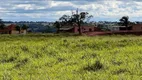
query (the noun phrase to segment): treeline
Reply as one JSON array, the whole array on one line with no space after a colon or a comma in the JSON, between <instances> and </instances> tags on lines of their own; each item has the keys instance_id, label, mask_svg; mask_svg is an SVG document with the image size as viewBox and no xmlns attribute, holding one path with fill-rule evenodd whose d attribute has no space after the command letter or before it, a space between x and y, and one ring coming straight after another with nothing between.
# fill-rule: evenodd
<instances>
[{"instance_id":1,"label":"treeline","mask_svg":"<svg viewBox=\"0 0 142 80\"><path fill-rule=\"evenodd\" d=\"M25 30L29 27L25 24L21 25L16 25L16 30L20 31L21 29ZM1 18L0 21L0 29L4 29L6 26L4 23L4 22Z\"/></svg>"}]
</instances>

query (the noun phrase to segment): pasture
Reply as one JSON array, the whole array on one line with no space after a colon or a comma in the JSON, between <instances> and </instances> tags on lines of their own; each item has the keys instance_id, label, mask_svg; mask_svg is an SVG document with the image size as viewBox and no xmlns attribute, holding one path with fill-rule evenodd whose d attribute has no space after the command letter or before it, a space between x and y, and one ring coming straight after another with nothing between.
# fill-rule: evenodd
<instances>
[{"instance_id":1,"label":"pasture","mask_svg":"<svg viewBox=\"0 0 142 80\"><path fill-rule=\"evenodd\" d=\"M142 80L142 36L127 35L119 36L121 35L101 36L96 36L92 37L86 36L68 35L70 36L59 34L60 35L54 34L30 34L28 35L0 35L0 80Z\"/></svg>"}]
</instances>

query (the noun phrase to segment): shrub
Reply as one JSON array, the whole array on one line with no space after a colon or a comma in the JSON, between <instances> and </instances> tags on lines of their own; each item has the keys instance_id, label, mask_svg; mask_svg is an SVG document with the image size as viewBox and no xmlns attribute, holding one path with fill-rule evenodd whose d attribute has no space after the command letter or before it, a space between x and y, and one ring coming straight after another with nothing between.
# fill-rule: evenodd
<instances>
[{"instance_id":1,"label":"shrub","mask_svg":"<svg viewBox=\"0 0 142 80\"><path fill-rule=\"evenodd\" d=\"M103 64L101 63L99 62L101 61L96 61L95 64L89 65L83 69L90 71L95 71L99 70L103 68Z\"/></svg>"}]
</instances>

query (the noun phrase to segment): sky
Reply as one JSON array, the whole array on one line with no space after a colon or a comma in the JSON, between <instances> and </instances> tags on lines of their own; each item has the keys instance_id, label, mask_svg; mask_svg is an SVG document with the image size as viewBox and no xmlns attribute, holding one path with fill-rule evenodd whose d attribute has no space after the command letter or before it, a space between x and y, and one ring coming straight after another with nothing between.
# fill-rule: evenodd
<instances>
[{"instance_id":1,"label":"sky","mask_svg":"<svg viewBox=\"0 0 142 80\"><path fill-rule=\"evenodd\" d=\"M119 19L123 16L129 16L129 19L132 21L142 21L142 1L140 0L0 0L0 19L2 19L5 21L46 21L50 22L58 20L63 14L71 15L73 11L75 14L77 7L79 11L80 12L87 12L91 15L93 15L93 18L89 21L119 21Z\"/></svg>"}]
</instances>

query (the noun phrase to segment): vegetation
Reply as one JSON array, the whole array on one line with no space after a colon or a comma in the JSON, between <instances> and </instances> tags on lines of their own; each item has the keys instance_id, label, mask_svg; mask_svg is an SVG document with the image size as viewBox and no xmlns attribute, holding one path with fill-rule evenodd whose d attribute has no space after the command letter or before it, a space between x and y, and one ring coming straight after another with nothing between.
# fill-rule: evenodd
<instances>
[{"instance_id":1,"label":"vegetation","mask_svg":"<svg viewBox=\"0 0 142 80\"><path fill-rule=\"evenodd\" d=\"M4 29L4 25L5 26L3 21L2 20L1 18L0 20L0 29Z\"/></svg>"},{"instance_id":2,"label":"vegetation","mask_svg":"<svg viewBox=\"0 0 142 80\"><path fill-rule=\"evenodd\" d=\"M59 33L61 25L60 22L56 21L54 24L54 25L57 29L57 33Z\"/></svg>"},{"instance_id":3,"label":"vegetation","mask_svg":"<svg viewBox=\"0 0 142 80\"><path fill-rule=\"evenodd\" d=\"M130 22L129 19L129 17L128 16L124 16L120 19L120 23L124 26L126 26L126 30L128 30L128 26Z\"/></svg>"},{"instance_id":4,"label":"vegetation","mask_svg":"<svg viewBox=\"0 0 142 80\"><path fill-rule=\"evenodd\" d=\"M25 24L23 24L22 27L23 30L27 30L28 26Z\"/></svg>"},{"instance_id":5,"label":"vegetation","mask_svg":"<svg viewBox=\"0 0 142 80\"><path fill-rule=\"evenodd\" d=\"M18 30L19 32L20 34L21 28L18 24L16 27L17 32Z\"/></svg>"},{"instance_id":6,"label":"vegetation","mask_svg":"<svg viewBox=\"0 0 142 80\"><path fill-rule=\"evenodd\" d=\"M77 13L72 15L71 17L71 21L72 23L76 23L78 25L79 29L79 33L81 36L82 33L81 28L81 24L84 23L84 20L90 18L94 17L92 15L88 16L89 13L87 12L82 12L79 14L78 15L78 10Z\"/></svg>"},{"instance_id":7,"label":"vegetation","mask_svg":"<svg viewBox=\"0 0 142 80\"><path fill-rule=\"evenodd\" d=\"M29 35L0 35L1 39L0 40L0 80L95 80L141 80L142 78L142 37L140 36L135 36L131 35L123 36L117 35L113 36L97 36L93 37L81 36L69 34L65 35L65 34L31 34Z\"/></svg>"},{"instance_id":8,"label":"vegetation","mask_svg":"<svg viewBox=\"0 0 142 80\"><path fill-rule=\"evenodd\" d=\"M77 25L79 28L79 33L81 36L82 33L81 28L81 24L85 23L85 19L87 22L94 16L88 14L90 13L87 12L82 12L78 13L78 8L76 13L71 15L71 16L64 14L66 15L64 15L60 18L59 19L60 23L60 27L64 26L65 25ZM57 24L57 21L54 23ZM58 26L57 27L59 30ZM58 23L59 23L59 22L58 21Z\"/></svg>"}]
</instances>

